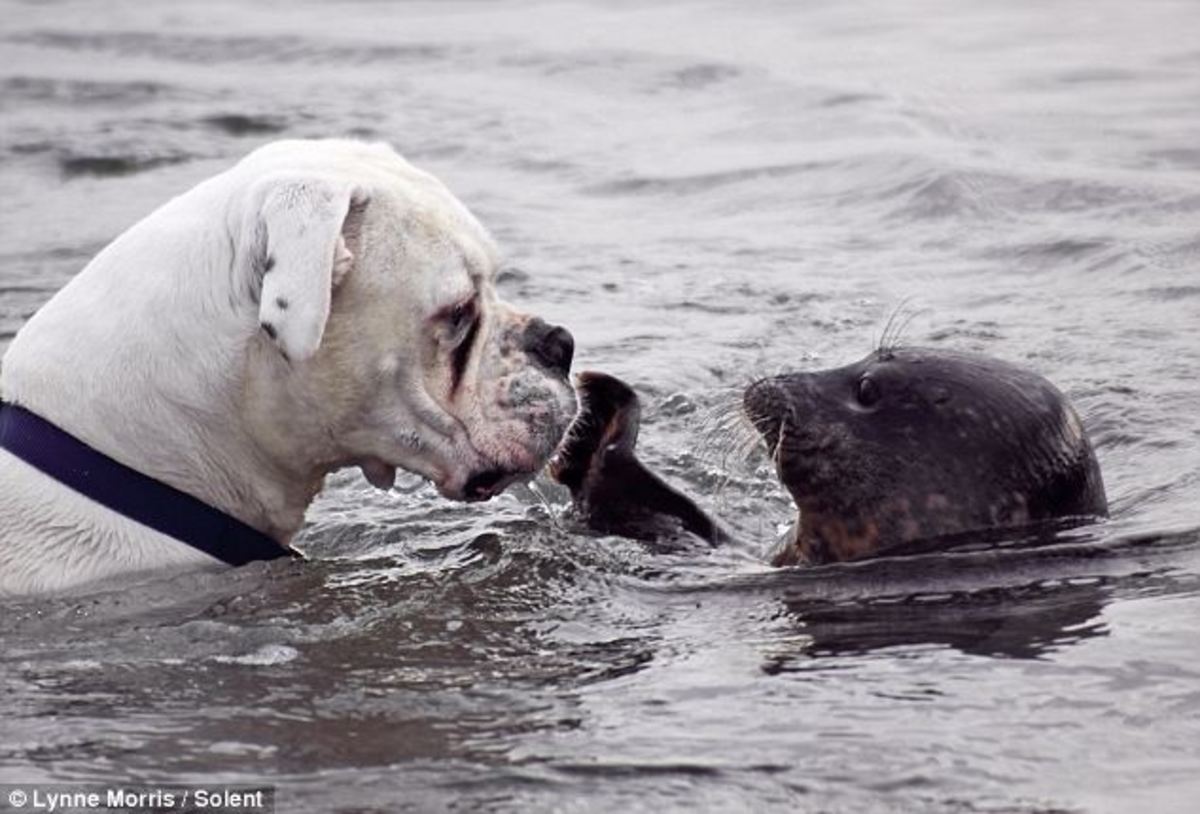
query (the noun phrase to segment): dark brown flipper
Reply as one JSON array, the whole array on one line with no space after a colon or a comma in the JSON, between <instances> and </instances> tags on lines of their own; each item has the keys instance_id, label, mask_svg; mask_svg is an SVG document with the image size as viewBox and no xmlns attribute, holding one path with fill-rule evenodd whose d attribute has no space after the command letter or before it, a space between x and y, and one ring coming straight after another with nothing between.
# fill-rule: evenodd
<instances>
[{"instance_id":1,"label":"dark brown flipper","mask_svg":"<svg viewBox=\"0 0 1200 814\"><path fill-rule=\"evenodd\" d=\"M640 405L637 395L621 380L603 373L588 371L576 375L576 387L581 406L580 411L550 464L551 477L570 488L576 509L588 526L598 531L643 540L663 540L687 531L713 544L728 541L731 537L691 500L644 467L634 454L640 423Z\"/></svg>"}]
</instances>

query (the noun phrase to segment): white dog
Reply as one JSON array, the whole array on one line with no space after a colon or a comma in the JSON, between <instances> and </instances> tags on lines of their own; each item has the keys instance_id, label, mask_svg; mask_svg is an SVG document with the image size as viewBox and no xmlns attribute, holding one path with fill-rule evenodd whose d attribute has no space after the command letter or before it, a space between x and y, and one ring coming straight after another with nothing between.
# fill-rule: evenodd
<instances>
[{"instance_id":1,"label":"white dog","mask_svg":"<svg viewBox=\"0 0 1200 814\"><path fill-rule=\"evenodd\" d=\"M391 488L398 467L427 477L448 499L483 500L541 468L573 415L576 401L566 378L574 346L568 332L516 311L498 299L492 284L497 255L487 232L437 179L413 167L385 145L332 140L278 142L259 149L230 169L172 200L118 237L26 324L11 343L0 370L0 594L34 594L133 571L261 558L263 540L273 552L284 552L329 471L356 465L377 488Z\"/></svg>"}]
</instances>

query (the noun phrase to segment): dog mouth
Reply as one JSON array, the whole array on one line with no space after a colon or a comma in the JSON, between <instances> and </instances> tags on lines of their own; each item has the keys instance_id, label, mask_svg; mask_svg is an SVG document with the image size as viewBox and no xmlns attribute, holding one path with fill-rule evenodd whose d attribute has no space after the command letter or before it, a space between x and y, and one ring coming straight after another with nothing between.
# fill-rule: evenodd
<instances>
[{"instance_id":1,"label":"dog mouth","mask_svg":"<svg viewBox=\"0 0 1200 814\"><path fill-rule=\"evenodd\" d=\"M562 435L575 408L575 392L567 386L570 404L560 397L552 410L544 410L531 416L505 412L466 419L449 412L445 413L450 431L445 433L422 432L417 440L399 446L405 447L390 455L359 458L354 461L370 484L384 491L393 490L398 470L407 471L431 483L445 499L463 502L488 501L515 483L531 480L545 466Z\"/></svg>"},{"instance_id":2,"label":"dog mouth","mask_svg":"<svg viewBox=\"0 0 1200 814\"><path fill-rule=\"evenodd\" d=\"M471 475L462 487L462 499L468 502L479 502L488 500L504 491L507 487L520 480L530 477L532 473L516 471L496 467L482 470Z\"/></svg>"},{"instance_id":3,"label":"dog mouth","mask_svg":"<svg viewBox=\"0 0 1200 814\"><path fill-rule=\"evenodd\" d=\"M486 444L482 449L474 440L468 438L472 461L464 466L460 465L443 472L443 477L435 481L442 495L450 499L468 502L480 502L490 500L515 483L531 480L546 464L552 450L546 450L544 444L531 443L527 440Z\"/></svg>"},{"instance_id":4,"label":"dog mouth","mask_svg":"<svg viewBox=\"0 0 1200 814\"><path fill-rule=\"evenodd\" d=\"M441 478L425 476L445 498L466 502L479 502L490 500L513 484L533 477L534 472L489 465L470 473L463 481L455 477ZM388 464L379 459L368 459L359 463L362 473L369 482L378 489L389 491L394 488L399 467Z\"/></svg>"},{"instance_id":5,"label":"dog mouth","mask_svg":"<svg viewBox=\"0 0 1200 814\"><path fill-rule=\"evenodd\" d=\"M470 502L486 501L499 494L515 483L532 480L547 464L553 466L553 456L566 431L569 421L551 415L535 425L535 429L527 429L528 437L514 444L511 439L507 442L487 444L482 451L473 440L469 442L477 458L475 467L468 470L464 480L452 476L438 486L441 493L448 498ZM574 391L569 391L571 396L574 408Z\"/></svg>"},{"instance_id":6,"label":"dog mouth","mask_svg":"<svg viewBox=\"0 0 1200 814\"><path fill-rule=\"evenodd\" d=\"M453 500L471 503L487 501L497 496L515 483L526 481L535 476L536 472L520 469L514 469L497 466L489 466L471 473L462 481L452 478L436 482L436 486L443 497Z\"/></svg>"}]
</instances>

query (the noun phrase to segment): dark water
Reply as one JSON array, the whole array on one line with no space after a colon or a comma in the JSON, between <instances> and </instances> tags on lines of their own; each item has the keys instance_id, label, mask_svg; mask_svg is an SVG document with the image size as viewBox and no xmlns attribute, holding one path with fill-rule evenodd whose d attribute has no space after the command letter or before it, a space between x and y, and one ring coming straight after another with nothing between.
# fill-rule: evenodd
<instances>
[{"instance_id":1,"label":"dark water","mask_svg":"<svg viewBox=\"0 0 1200 814\"><path fill-rule=\"evenodd\" d=\"M302 541L317 561L187 577L84 598L6 604L0 613L0 780L239 781L279 785L283 811L557 810L1086 811L1195 812L1200 793L1200 4L1073 2L621 3L4 3L0 12L0 329L5 339L101 246L141 215L271 137L347 134L384 139L443 178L492 228L508 253L504 295L576 332L579 367L603 368L633 381L645 397L644 457L765 547L791 513L783 494L751 466L723 467L700 417L757 372L843 363L862 355L901 302L918 313L906 335L911 342L983 351L1039 369L1074 398L1097 444L1114 512L1110 523L1065 535L1054 544L791 572L766 569L756 549L664 554L570 530L562 494L543 483L480 506L450 506L422 487L383 495L349 472L331 479Z\"/></svg>"}]
</instances>

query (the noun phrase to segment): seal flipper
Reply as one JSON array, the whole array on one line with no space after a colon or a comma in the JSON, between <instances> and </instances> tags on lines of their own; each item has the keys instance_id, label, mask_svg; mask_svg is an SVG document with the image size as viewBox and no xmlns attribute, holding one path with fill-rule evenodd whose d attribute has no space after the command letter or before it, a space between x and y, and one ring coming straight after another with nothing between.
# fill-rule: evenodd
<instances>
[{"instance_id":1,"label":"seal flipper","mask_svg":"<svg viewBox=\"0 0 1200 814\"><path fill-rule=\"evenodd\" d=\"M589 527L602 532L648 541L662 540L686 531L714 544L728 541L731 537L690 499L644 467L634 454L640 423L640 405L637 395L622 381L606 374L588 371L577 375L575 384L582 407L550 464L551 477L569 488L576 508Z\"/></svg>"}]
</instances>

